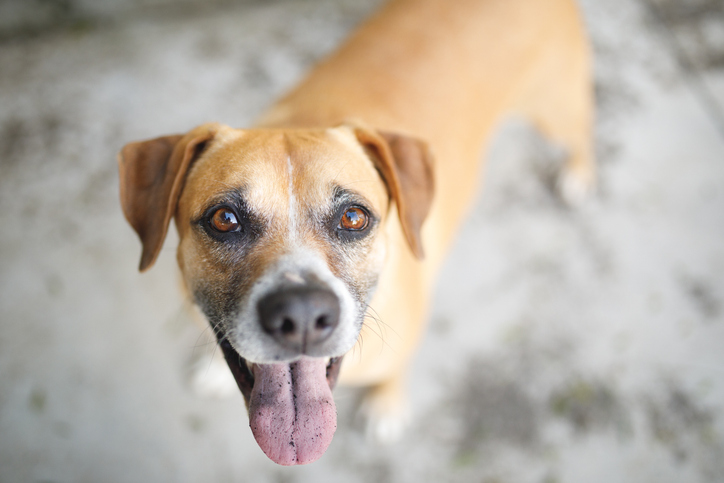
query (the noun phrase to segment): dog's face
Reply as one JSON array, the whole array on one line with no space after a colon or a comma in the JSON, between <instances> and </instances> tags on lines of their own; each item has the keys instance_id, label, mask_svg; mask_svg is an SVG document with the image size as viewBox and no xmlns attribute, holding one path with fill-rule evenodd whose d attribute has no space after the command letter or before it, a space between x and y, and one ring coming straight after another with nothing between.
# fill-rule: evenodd
<instances>
[{"instance_id":1,"label":"dog's face","mask_svg":"<svg viewBox=\"0 0 724 483\"><path fill-rule=\"evenodd\" d=\"M384 225L389 203L387 191L378 172L352 132L346 128L315 131L256 131L222 130L210 141L189 171L177 207L175 219L180 239L178 259L186 284L212 325L245 360L256 363L290 362L302 357L340 357L354 345L385 257L386 239Z\"/></svg>"},{"instance_id":2,"label":"dog's face","mask_svg":"<svg viewBox=\"0 0 724 483\"><path fill-rule=\"evenodd\" d=\"M430 205L433 175L425 145L413 139L349 126L312 130L237 130L216 124L201 126L184 136L170 136L126 146L120 156L122 202L125 214L143 241L142 271L153 263L162 245L170 218L174 218L180 240L177 256L185 284L208 319L248 405L252 429L262 449L279 464L311 462L325 452L337 423L331 393L342 356L355 345L373 291L384 265L390 222L399 223L413 252L421 254L419 230ZM305 414L307 427L295 423Z\"/></svg>"}]
</instances>

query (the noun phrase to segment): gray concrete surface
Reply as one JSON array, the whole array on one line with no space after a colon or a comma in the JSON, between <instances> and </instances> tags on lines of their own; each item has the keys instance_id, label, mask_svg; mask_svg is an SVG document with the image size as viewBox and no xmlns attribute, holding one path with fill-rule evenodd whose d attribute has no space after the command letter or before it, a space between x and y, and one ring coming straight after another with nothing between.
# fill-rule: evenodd
<instances>
[{"instance_id":1,"label":"gray concrete surface","mask_svg":"<svg viewBox=\"0 0 724 483\"><path fill-rule=\"evenodd\" d=\"M312 465L295 468L276 467L260 452L248 428L240 394L224 401L197 398L185 384L183 367L192 353L211 349L212 340L189 323L177 287L172 233L155 268L143 276L135 272L141 248L119 211L115 154L126 141L181 131L211 119L243 127L374 8L377 1L306 0L294 2L258 2L178 14L170 6L151 15L127 13L121 21L60 27L48 33L5 37L0 50L0 482L423 482L724 482L724 276L724 6L715 0L583 0L582 4L595 49L599 117L597 131L601 186L595 198L573 211L560 205L547 187L545 171L559 154L515 117L505 124L491 147L482 193L440 278L428 334L420 350L410 382L415 421L402 442L385 448L366 444L354 415L356 392L337 389L340 427L327 455Z\"/></svg>"}]
</instances>

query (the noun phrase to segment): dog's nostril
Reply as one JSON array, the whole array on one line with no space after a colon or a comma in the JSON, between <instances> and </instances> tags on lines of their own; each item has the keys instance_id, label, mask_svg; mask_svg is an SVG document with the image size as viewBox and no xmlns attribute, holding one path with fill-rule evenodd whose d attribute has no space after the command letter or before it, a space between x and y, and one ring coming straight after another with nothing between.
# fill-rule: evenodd
<instances>
[{"instance_id":1,"label":"dog's nostril","mask_svg":"<svg viewBox=\"0 0 724 483\"><path fill-rule=\"evenodd\" d=\"M316 320L315 327L319 330L324 329L330 326L328 319L326 316L321 316Z\"/></svg>"},{"instance_id":2,"label":"dog's nostril","mask_svg":"<svg viewBox=\"0 0 724 483\"><path fill-rule=\"evenodd\" d=\"M295 330L295 326L294 322L290 319L288 318L284 318L283 321L281 328L281 332L285 334L290 334L294 332Z\"/></svg>"}]
</instances>

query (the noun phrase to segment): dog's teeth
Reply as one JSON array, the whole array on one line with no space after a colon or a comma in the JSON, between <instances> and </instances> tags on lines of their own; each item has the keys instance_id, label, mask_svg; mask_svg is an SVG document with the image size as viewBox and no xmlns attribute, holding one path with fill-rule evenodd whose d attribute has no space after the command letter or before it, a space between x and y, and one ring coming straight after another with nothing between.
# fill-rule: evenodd
<instances>
[{"instance_id":1,"label":"dog's teeth","mask_svg":"<svg viewBox=\"0 0 724 483\"><path fill-rule=\"evenodd\" d=\"M331 357L327 357L323 360L325 360L325 365L328 366L329 366L330 363L332 358Z\"/></svg>"},{"instance_id":2,"label":"dog's teeth","mask_svg":"<svg viewBox=\"0 0 724 483\"><path fill-rule=\"evenodd\" d=\"M253 363L247 360L245 360L246 365L249 372L253 374Z\"/></svg>"}]
</instances>

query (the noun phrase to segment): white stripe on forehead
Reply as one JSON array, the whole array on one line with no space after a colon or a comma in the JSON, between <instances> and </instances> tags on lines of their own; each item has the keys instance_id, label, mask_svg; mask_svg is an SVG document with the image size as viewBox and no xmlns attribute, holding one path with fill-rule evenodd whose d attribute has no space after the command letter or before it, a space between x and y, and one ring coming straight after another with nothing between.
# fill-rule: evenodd
<instances>
[{"instance_id":1,"label":"white stripe on forehead","mask_svg":"<svg viewBox=\"0 0 724 483\"><path fill-rule=\"evenodd\" d=\"M297 214L296 197L293 190L294 180L294 172L290 154L287 158L288 176L288 195L289 205L288 209L289 225L290 240L293 241L296 239L297 231Z\"/></svg>"}]
</instances>

